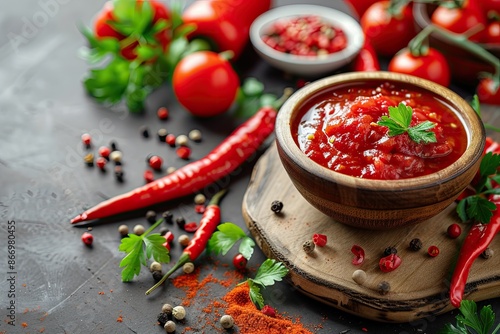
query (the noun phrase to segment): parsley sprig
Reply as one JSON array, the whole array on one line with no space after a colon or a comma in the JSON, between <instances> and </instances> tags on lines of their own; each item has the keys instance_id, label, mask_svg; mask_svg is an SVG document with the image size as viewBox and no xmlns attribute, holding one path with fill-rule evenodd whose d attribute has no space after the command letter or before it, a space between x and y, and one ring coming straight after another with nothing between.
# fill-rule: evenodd
<instances>
[{"instance_id":1,"label":"parsley sprig","mask_svg":"<svg viewBox=\"0 0 500 334\"><path fill-rule=\"evenodd\" d=\"M214 232L207 245L207 251L210 253L225 255L239 240L240 244L238 250L248 261L253 253L255 243L238 225L231 223L224 223L218 226L218 231ZM261 288L272 285L277 281L281 281L283 277L287 275L288 270L283 264L272 259L266 259L259 268L256 275L253 279L249 278L243 283L247 282L250 288L249 296L252 302L259 308L264 307L264 299L261 293Z\"/></svg>"},{"instance_id":2,"label":"parsley sprig","mask_svg":"<svg viewBox=\"0 0 500 334\"><path fill-rule=\"evenodd\" d=\"M120 262L119 266L123 268L121 276L124 283L130 281L137 275L139 275L141 269L141 265L147 266L147 260L153 257L154 260L161 263L170 263L170 258L169 253L166 247L162 246L165 242L165 238L158 233L150 234L153 230L163 222L163 219L160 219L141 235L139 236L135 234L128 234L128 237L122 239L119 248L119 250L126 253L126 256Z\"/></svg>"},{"instance_id":3,"label":"parsley sprig","mask_svg":"<svg viewBox=\"0 0 500 334\"><path fill-rule=\"evenodd\" d=\"M461 303L459 308L460 314L455 317L457 321L456 325L450 324L446 324L445 328L439 334L495 334L500 332L500 324L497 325L493 332L489 332L495 323L495 314L490 305L484 306L478 314L477 310L477 306L475 302L471 300L463 300Z\"/></svg>"},{"instance_id":4,"label":"parsley sprig","mask_svg":"<svg viewBox=\"0 0 500 334\"><path fill-rule=\"evenodd\" d=\"M435 123L431 122L427 120L412 127L410 127L413 112L412 108L401 103L396 107L388 107L389 116L384 115L377 124L383 126L389 127L389 136L394 136L406 133L408 133L410 139L417 143L423 142L424 144L437 142L436 141L435 133L429 130L435 127Z\"/></svg>"},{"instance_id":5,"label":"parsley sprig","mask_svg":"<svg viewBox=\"0 0 500 334\"><path fill-rule=\"evenodd\" d=\"M495 186L495 184L500 184L500 154L496 154L489 152L482 157L479 169L479 177L474 186L475 194L464 198L460 200L456 208L458 215L462 221L476 221L485 224L489 223L494 211L496 210L496 205L487 199L485 195L500 194L500 188Z\"/></svg>"}]
</instances>

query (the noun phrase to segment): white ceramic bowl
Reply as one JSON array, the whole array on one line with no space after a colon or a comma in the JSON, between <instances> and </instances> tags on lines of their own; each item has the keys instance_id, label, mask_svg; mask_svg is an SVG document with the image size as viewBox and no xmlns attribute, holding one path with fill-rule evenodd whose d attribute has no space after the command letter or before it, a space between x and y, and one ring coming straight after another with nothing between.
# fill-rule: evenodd
<instances>
[{"instance_id":1,"label":"white ceramic bowl","mask_svg":"<svg viewBox=\"0 0 500 334\"><path fill-rule=\"evenodd\" d=\"M278 7L272 9L259 16L253 23L250 29L250 38L253 45L258 54L271 65L288 73L304 76L317 76L321 74L327 74L351 62L360 50L364 42L364 35L358 22L350 16L338 10L328 7L313 5L304 5L290 5ZM327 22L342 29L346 35L348 41L346 49L324 56L319 57L313 56L299 56L278 51L269 46L262 40L262 36L277 19L290 18L308 15L315 15L320 17Z\"/></svg>"}]
</instances>

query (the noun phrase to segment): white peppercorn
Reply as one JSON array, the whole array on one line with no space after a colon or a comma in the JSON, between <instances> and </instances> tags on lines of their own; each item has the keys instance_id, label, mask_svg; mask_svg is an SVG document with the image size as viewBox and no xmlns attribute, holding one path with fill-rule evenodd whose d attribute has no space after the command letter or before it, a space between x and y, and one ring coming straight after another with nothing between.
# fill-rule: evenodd
<instances>
[{"instance_id":1,"label":"white peppercorn","mask_svg":"<svg viewBox=\"0 0 500 334\"><path fill-rule=\"evenodd\" d=\"M161 271L162 269L162 265L158 262L157 261L153 261L150 265L150 268L149 268L151 272L157 271Z\"/></svg>"},{"instance_id":2,"label":"white peppercorn","mask_svg":"<svg viewBox=\"0 0 500 334\"><path fill-rule=\"evenodd\" d=\"M176 137L176 141L175 142L177 146L187 146L189 141L188 137L185 135L180 135Z\"/></svg>"},{"instance_id":3,"label":"white peppercorn","mask_svg":"<svg viewBox=\"0 0 500 334\"><path fill-rule=\"evenodd\" d=\"M172 314L173 306L170 304L167 303L162 306L162 312L168 314L166 315L170 315Z\"/></svg>"},{"instance_id":4,"label":"white peppercorn","mask_svg":"<svg viewBox=\"0 0 500 334\"><path fill-rule=\"evenodd\" d=\"M194 203L200 205L200 204L204 204L206 201L206 196L200 193L198 194L194 197Z\"/></svg>"},{"instance_id":5,"label":"white peppercorn","mask_svg":"<svg viewBox=\"0 0 500 334\"><path fill-rule=\"evenodd\" d=\"M192 129L188 134L189 138L194 141L197 142L201 141L202 137L201 131L197 129Z\"/></svg>"},{"instance_id":6,"label":"white peppercorn","mask_svg":"<svg viewBox=\"0 0 500 334\"><path fill-rule=\"evenodd\" d=\"M171 166L166 169L166 173L169 174L173 173L176 169L175 167Z\"/></svg>"},{"instance_id":7,"label":"white peppercorn","mask_svg":"<svg viewBox=\"0 0 500 334\"><path fill-rule=\"evenodd\" d=\"M186 314L185 308L182 306L175 306L172 310L172 314L175 319L178 320L182 320L185 318Z\"/></svg>"},{"instance_id":8,"label":"white peppercorn","mask_svg":"<svg viewBox=\"0 0 500 334\"><path fill-rule=\"evenodd\" d=\"M190 239L188 235L184 234L183 234L179 236L178 239L179 244L183 247L187 247L189 245Z\"/></svg>"},{"instance_id":9,"label":"white peppercorn","mask_svg":"<svg viewBox=\"0 0 500 334\"><path fill-rule=\"evenodd\" d=\"M220 318L220 322L221 326L225 329L229 329L233 327L234 325L234 320L232 317L232 316L225 314Z\"/></svg>"},{"instance_id":10,"label":"white peppercorn","mask_svg":"<svg viewBox=\"0 0 500 334\"><path fill-rule=\"evenodd\" d=\"M310 254L314 251L315 247L315 245L313 241L312 240L308 240L304 242L302 246L304 251L306 254Z\"/></svg>"},{"instance_id":11,"label":"white peppercorn","mask_svg":"<svg viewBox=\"0 0 500 334\"><path fill-rule=\"evenodd\" d=\"M352 273L352 278L357 284L362 285L364 284L367 278L367 275L365 271L360 269L357 270Z\"/></svg>"},{"instance_id":12,"label":"white peppercorn","mask_svg":"<svg viewBox=\"0 0 500 334\"><path fill-rule=\"evenodd\" d=\"M129 229L127 225L120 225L118 228L118 232L123 236L127 236L129 232Z\"/></svg>"},{"instance_id":13,"label":"white peppercorn","mask_svg":"<svg viewBox=\"0 0 500 334\"><path fill-rule=\"evenodd\" d=\"M133 229L133 233L137 235L142 235L145 231L145 229L143 225L137 224L139 225L135 225Z\"/></svg>"},{"instance_id":14,"label":"white peppercorn","mask_svg":"<svg viewBox=\"0 0 500 334\"><path fill-rule=\"evenodd\" d=\"M164 328L166 332L167 333L174 333L176 329L176 324L172 320L168 320L165 324Z\"/></svg>"},{"instance_id":15,"label":"white peppercorn","mask_svg":"<svg viewBox=\"0 0 500 334\"><path fill-rule=\"evenodd\" d=\"M188 262L184 264L182 269L184 273L188 274L193 272L195 267L193 263L192 262Z\"/></svg>"}]
</instances>

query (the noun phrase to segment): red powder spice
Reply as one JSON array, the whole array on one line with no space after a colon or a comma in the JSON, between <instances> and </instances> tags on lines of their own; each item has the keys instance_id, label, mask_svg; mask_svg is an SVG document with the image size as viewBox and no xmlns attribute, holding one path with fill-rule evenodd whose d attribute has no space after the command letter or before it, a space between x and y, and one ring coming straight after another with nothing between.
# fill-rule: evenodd
<instances>
[{"instance_id":1,"label":"red powder spice","mask_svg":"<svg viewBox=\"0 0 500 334\"><path fill-rule=\"evenodd\" d=\"M280 334L285 331L288 334L313 334L297 321L295 322L278 314L273 318L266 315L257 309L251 301L249 295L249 288L248 284L242 284L237 286L222 298L228 303L228 307L225 312L232 316L239 329L241 334Z\"/></svg>"},{"instance_id":2,"label":"red powder spice","mask_svg":"<svg viewBox=\"0 0 500 334\"><path fill-rule=\"evenodd\" d=\"M116 321L120 323L123 322L123 316L121 315L119 315L116 320Z\"/></svg>"},{"instance_id":3,"label":"red powder spice","mask_svg":"<svg viewBox=\"0 0 500 334\"><path fill-rule=\"evenodd\" d=\"M28 325L26 322L22 322L21 325L24 329L25 328L29 326Z\"/></svg>"}]
</instances>

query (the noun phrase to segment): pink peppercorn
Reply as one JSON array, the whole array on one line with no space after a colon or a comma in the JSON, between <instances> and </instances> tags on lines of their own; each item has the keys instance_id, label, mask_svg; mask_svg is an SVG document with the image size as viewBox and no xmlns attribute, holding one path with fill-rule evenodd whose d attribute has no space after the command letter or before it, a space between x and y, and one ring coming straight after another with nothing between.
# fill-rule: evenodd
<instances>
[{"instance_id":1,"label":"pink peppercorn","mask_svg":"<svg viewBox=\"0 0 500 334\"><path fill-rule=\"evenodd\" d=\"M179 147L176 151L176 154L182 159L186 160L189 159L191 153L191 149L190 148L186 146L181 146L183 147Z\"/></svg>"},{"instance_id":2,"label":"pink peppercorn","mask_svg":"<svg viewBox=\"0 0 500 334\"><path fill-rule=\"evenodd\" d=\"M103 146L99 148L98 152L101 157L108 159L111 152L110 148L106 147L107 146Z\"/></svg>"},{"instance_id":3,"label":"pink peppercorn","mask_svg":"<svg viewBox=\"0 0 500 334\"><path fill-rule=\"evenodd\" d=\"M267 305L266 305L262 308L261 312L266 315L274 318L275 316L276 318L276 311L271 306Z\"/></svg>"},{"instance_id":4,"label":"pink peppercorn","mask_svg":"<svg viewBox=\"0 0 500 334\"><path fill-rule=\"evenodd\" d=\"M93 236L92 234L88 232L84 232L81 237L82 242L87 246L91 246L93 242Z\"/></svg>"}]
</instances>

